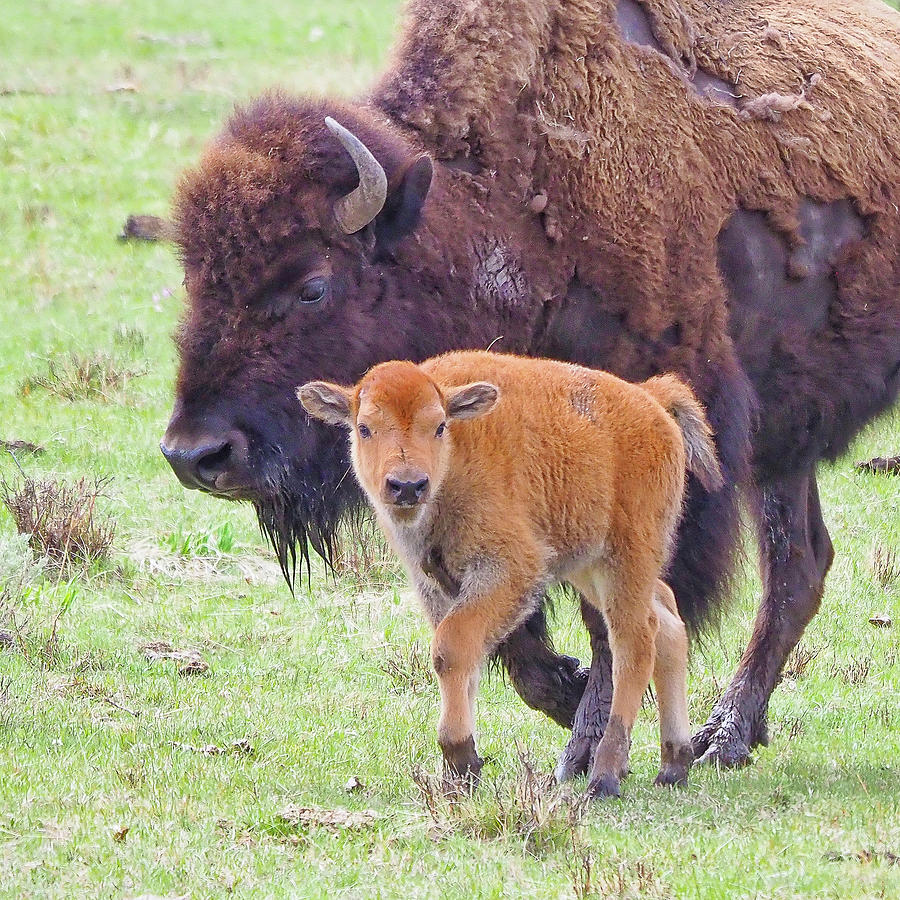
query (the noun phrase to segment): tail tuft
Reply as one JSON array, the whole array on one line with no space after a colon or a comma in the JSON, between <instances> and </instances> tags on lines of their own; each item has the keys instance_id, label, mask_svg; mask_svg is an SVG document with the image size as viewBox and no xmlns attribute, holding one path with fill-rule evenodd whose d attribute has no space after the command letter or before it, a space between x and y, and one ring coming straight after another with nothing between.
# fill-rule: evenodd
<instances>
[{"instance_id":1,"label":"tail tuft","mask_svg":"<svg viewBox=\"0 0 900 900\"><path fill-rule=\"evenodd\" d=\"M666 410L675 420L681 431L685 448L688 470L693 473L708 492L716 491L723 485L723 478L716 451L712 429L707 420L705 410L688 386L674 375L666 374L646 380L642 385Z\"/></svg>"}]
</instances>

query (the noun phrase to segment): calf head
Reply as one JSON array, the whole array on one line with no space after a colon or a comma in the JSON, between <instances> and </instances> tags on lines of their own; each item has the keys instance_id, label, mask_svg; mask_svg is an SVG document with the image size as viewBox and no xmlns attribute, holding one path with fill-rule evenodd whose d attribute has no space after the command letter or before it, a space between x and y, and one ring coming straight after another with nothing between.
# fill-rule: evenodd
<instances>
[{"instance_id":1,"label":"calf head","mask_svg":"<svg viewBox=\"0 0 900 900\"><path fill-rule=\"evenodd\" d=\"M352 462L358 480L375 507L397 524L409 524L417 521L430 500L437 494L451 464L453 421L481 416L493 409L499 396L499 389L486 381L443 389L413 363L396 361L375 366L355 387L346 388L325 382L310 382L297 389L297 397L309 414L330 424L342 425L350 429Z\"/></svg>"}]
</instances>

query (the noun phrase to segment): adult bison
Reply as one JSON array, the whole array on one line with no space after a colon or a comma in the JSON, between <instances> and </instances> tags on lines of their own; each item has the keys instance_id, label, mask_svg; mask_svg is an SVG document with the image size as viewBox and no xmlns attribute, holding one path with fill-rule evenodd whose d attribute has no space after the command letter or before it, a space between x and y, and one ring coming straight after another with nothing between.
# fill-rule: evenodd
<instances>
[{"instance_id":1,"label":"adult bison","mask_svg":"<svg viewBox=\"0 0 900 900\"><path fill-rule=\"evenodd\" d=\"M340 517L361 502L348 469L344 435L300 416L293 388L313 378L351 384L375 362L398 357L419 360L452 348L486 347L576 361L636 380L671 369L688 379L708 407L727 484L711 494L692 481L670 580L685 618L697 626L723 597L738 539L738 495L743 489L758 525L765 590L753 635L736 675L694 741L695 752L729 765L745 762L754 744L766 741L766 704L786 657L817 609L833 551L821 514L814 472L817 460L838 455L862 424L894 401L900 380L900 19L882 3L673 0L413 0L393 63L371 95L356 103L268 96L237 112L179 187L175 208L189 302L178 337L180 357L176 406L161 448L184 484L227 498L251 500L288 573L309 545L327 557ZM609 706L609 660L602 623L583 606L595 653L589 676L548 648L541 611L498 649L520 694L574 730L558 771L563 778L585 770Z\"/></svg>"}]
</instances>

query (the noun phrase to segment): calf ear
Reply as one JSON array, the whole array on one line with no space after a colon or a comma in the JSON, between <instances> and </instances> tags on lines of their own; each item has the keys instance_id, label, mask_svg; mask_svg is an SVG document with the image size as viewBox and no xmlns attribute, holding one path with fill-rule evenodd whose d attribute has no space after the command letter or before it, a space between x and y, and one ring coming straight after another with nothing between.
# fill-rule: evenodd
<instances>
[{"instance_id":1,"label":"calf ear","mask_svg":"<svg viewBox=\"0 0 900 900\"><path fill-rule=\"evenodd\" d=\"M433 171L432 160L424 155L416 159L406 170L399 185L388 194L383 209L375 219L374 224L377 249L382 252L388 251L415 228L420 219L422 210L429 190Z\"/></svg>"},{"instance_id":2,"label":"calf ear","mask_svg":"<svg viewBox=\"0 0 900 900\"><path fill-rule=\"evenodd\" d=\"M346 389L336 385L321 381L307 383L297 388L296 394L300 402L310 415L330 424L352 426L352 417L350 401L351 397L350 392Z\"/></svg>"},{"instance_id":3,"label":"calf ear","mask_svg":"<svg viewBox=\"0 0 900 900\"><path fill-rule=\"evenodd\" d=\"M495 385L485 382L478 382L459 387L446 393L446 407L447 417L451 419L463 419L474 418L484 415L492 410L499 398L499 390Z\"/></svg>"}]
</instances>

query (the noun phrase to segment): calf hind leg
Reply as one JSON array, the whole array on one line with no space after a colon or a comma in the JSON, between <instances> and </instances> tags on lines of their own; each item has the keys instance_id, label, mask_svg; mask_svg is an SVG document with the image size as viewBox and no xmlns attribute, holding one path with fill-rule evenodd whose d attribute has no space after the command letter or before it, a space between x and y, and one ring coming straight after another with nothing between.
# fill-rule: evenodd
<instances>
[{"instance_id":1,"label":"calf hind leg","mask_svg":"<svg viewBox=\"0 0 900 900\"><path fill-rule=\"evenodd\" d=\"M678 785L686 783L693 760L687 704L687 667L688 641L686 629L679 615L672 590L663 582L658 580L654 604L659 623L659 630L656 637L656 653L653 678L657 694L660 724L661 768L656 780L656 785Z\"/></svg>"},{"instance_id":2,"label":"calf hind leg","mask_svg":"<svg viewBox=\"0 0 900 900\"><path fill-rule=\"evenodd\" d=\"M768 701L788 655L819 608L825 577L833 559L833 548L822 518L814 473L802 473L771 482L761 490L755 511L759 526L764 595L756 620L752 637L729 686L713 710L707 723L693 738L693 750L702 762L714 762L727 767L749 763L750 751L755 745L768 743L766 720Z\"/></svg>"},{"instance_id":3,"label":"calf hind leg","mask_svg":"<svg viewBox=\"0 0 900 900\"><path fill-rule=\"evenodd\" d=\"M612 656L613 691L609 721L594 754L588 789L588 796L619 796L620 782L627 772L632 729L654 668L655 642L659 622L653 603L655 580L619 572L608 596L603 587L603 579L596 574L579 584L587 600L602 609L607 625Z\"/></svg>"}]
</instances>

